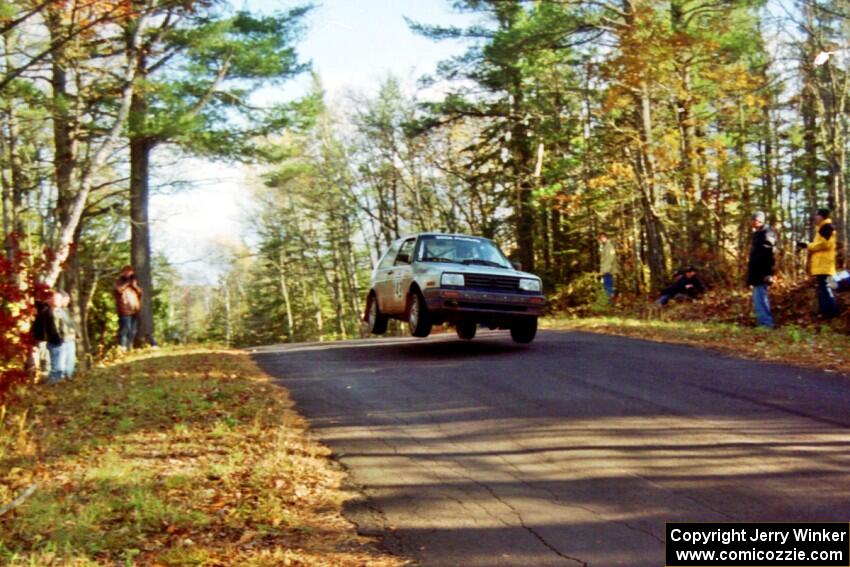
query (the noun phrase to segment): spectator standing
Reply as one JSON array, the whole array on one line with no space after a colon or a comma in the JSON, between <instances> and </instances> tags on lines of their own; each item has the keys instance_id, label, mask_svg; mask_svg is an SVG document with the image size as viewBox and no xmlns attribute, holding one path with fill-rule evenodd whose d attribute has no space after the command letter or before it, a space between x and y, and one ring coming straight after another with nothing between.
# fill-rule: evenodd
<instances>
[{"instance_id":1,"label":"spectator standing","mask_svg":"<svg viewBox=\"0 0 850 567\"><path fill-rule=\"evenodd\" d=\"M826 209L819 209L814 217L816 228L815 240L809 243L800 240L797 244L799 249L806 249L809 253L809 273L816 278L819 315L827 320L839 316L839 308L834 296L833 291L828 285L829 278L835 275L835 271L837 244L837 238L834 227L830 218L830 211Z\"/></svg>"},{"instance_id":2,"label":"spectator standing","mask_svg":"<svg viewBox=\"0 0 850 567\"><path fill-rule=\"evenodd\" d=\"M64 342L66 331L66 321L62 313L62 307L65 301L63 295L57 291L49 295L46 302L38 311L33 326L34 337L38 340L42 339L46 342L46 346L50 361L50 370L48 374L48 384L55 384L64 378L66 372Z\"/></svg>"},{"instance_id":3,"label":"spectator standing","mask_svg":"<svg viewBox=\"0 0 850 567\"><path fill-rule=\"evenodd\" d=\"M138 326L138 317L141 310L142 298L142 290L137 280L132 266L127 265L122 268L121 273L114 286L114 292L119 321L119 345L124 350L131 348L134 342Z\"/></svg>"},{"instance_id":4,"label":"spectator standing","mask_svg":"<svg viewBox=\"0 0 850 567\"><path fill-rule=\"evenodd\" d=\"M63 377L70 380L73 376L76 366L76 341L78 337L78 329L69 311L70 301L70 295L64 291L60 291L63 300L62 305L56 312L55 316L62 317L65 331L63 339Z\"/></svg>"},{"instance_id":5,"label":"spectator standing","mask_svg":"<svg viewBox=\"0 0 850 567\"><path fill-rule=\"evenodd\" d=\"M775 261L774 254L776 243L776 234L772 228L765 223L765 212L757 211L751 217L752 236L747 275L747 285L753 287L752 302L758 326L769 328L774 328L774 323L771 313L768 290L773 281Z\"/></svg>"},{"instance_id":6,"label":"spectator standing","mask_svg":"<svg viewBox=\"0 0 850 567\"><path fill-rule=\"evenodd\" d=\"M615 295L615 276L619 275L619 268L617 258L617 253L614 244L605 233L599 233L598 238L600 246L600 272L602 276L602 280L603 288L608 299L609 303L613 303L613 299Z\"/></svg>"},{"instance_id":7,"label":"spectator standing","mask_svg":"<svg viewBox=\"0 0 850 567\"><path fill-rule=\"evenodd\" d=\"M36 343L36 347L33 360L36 374L40 376L42 372L46 374L50 371L50 360L47 348L45 324L48 316L45 312L50 309L49 304L49 299L52 292L48 290L48 295L42 297L36 298L34 304L36 315L31 330L33 338Z\"/></svg>"}]
</instances>

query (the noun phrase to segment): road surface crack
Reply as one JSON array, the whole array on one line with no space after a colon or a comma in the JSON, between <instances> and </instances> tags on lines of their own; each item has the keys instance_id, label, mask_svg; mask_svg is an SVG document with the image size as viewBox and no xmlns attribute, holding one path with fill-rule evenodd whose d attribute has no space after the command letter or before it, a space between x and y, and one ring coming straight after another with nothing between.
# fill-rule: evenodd
<instances>
[{"instance_id":1,"label":"road surface crack","mask_svg":"<svg viewBox=\"0 0 850 567\"><path fill-rule=\"evenodd\" d=\"M548 549L560 557L567 560L578 563L584 567L587 567L587 563L578 558L567 555L545 539L539 532L532 527L526 524L521 512L509 502L504 499L488 484L468 475L463 473L461 467L461 472L456 472L459 476L479 486L492 496L497 501L510 510L517 519L521 527L537 539L543 545ZM508 525L502 520L500 520L503 524ZM459 468L456 465L451 468Z\"/></svg>"},{"instance_id":2,"label":"road surface crack","mask_svg":"<svg viewBox=\"0 0 850 567\"><path fill-rule=\"evenodd\" d=\"M649 536L664 546L666 541L651 531L632 524L624 520L614 519L591 508L567 501L558 493L544 486L537 486L529 482L521 476L523 471L513 462L502 455L498 455L499 460L517 473L505 472L512 478L533 491L542 492L565 507L581 510L603 520L620 525L630 530ZM520 513L509 504L500 499L489 487L470 477L463 475L463 477L484 487L495 499L512 509L524 528L530 532L548 547L553 548L532 529L525 525ZM519 447L524 445L511 434L507 434ZM439 430L443 431L442 424L432 422ZM462 443L457 443L458 446L471 450L469 446ZM580 560L565 556L576 561ZM455 464L461 467L463 465Z\"/></svg>"},{"instance_id":3,"label":"road surface crack","mask_svg":"<svg viewBox=\"0 0 850 567\"><path fill-rule=\"evenodd\" d=\"M698 499L693 497L686 493L680 493L669 488L647 477L635 472L630 472L631 475L642 480L659 489L683 498L709 510L731 521L736 519L734 517L719 510Z\"/></svg>"},{"instance_id":4,"label":"road surface crack","mask_svg":"<svg viewBox=\"0 0 850 567\"><path fill-rule=\"evenodd\" d=\"M587 567L587 563L579 558L573 557L561 551L534 528L528 525L518 509L500 496L491 486L465 473L465 467L455 462L444 463L440 466L449 470L458 476L482 488L498 502L511 511L518 521L521 528L530 534L551 552L565 560L579 564L583 567ZM481 504L475 503L490 517L508 527L513 527L502 518L494 515ZM426 448L425 444L414 436L405 433L408 438L419 446ZM464 509L469 509L461 500L449 495L445 496L456 502ZM406 421L398 416L393 416L394 420L403 425L410 426ZM438 430L444 431L441 423L430 421Z\"/></svg>"},{"instance_id":5,"label":"road surface crack","mask_svg":"<svg viewBox=\"0 0 850 567\"><path fill-rule=\"evenodd\" d=\"M520 521L524 529L525 529L540 541L543 545L562 558L570 561L578 563L583 567L587 567L587 563L577 558L565 554L546 541L547 540L534 529L524 524L522 519L520 516Z\"/></svg>"},{"instance_id":6,"label":"road surface crack","mask_svg":"<svg viewBox=\"0 0 850 567\"><path fill-rule=\"evenodd\" d=\"M523 471L514 463L505 457L500 455L498 458L518 474L507 473L513 478L531 490L543 492L547 494L554 500L569 508L573 508L581 510L603 520L621 525L628 529L642 533L651 537L663 545L665 541L649 530L641 528L623 520L614 519L589 507L580 505L569 501L564 500L560 494L544 486L537 486L530 483L520 476ZM516 443L521 446L521 444L515 440Z\"/></svg>"}]
</instances>

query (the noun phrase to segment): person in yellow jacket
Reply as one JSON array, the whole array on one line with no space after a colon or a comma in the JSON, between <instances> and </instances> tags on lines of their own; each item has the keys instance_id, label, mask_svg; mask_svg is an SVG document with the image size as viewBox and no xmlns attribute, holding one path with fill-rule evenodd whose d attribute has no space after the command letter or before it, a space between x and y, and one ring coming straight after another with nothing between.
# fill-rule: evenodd
<instances>
[{"instance_id":1,"label":"person in yellow jacket","mask_svg":"<svg viewBox=\"0 0 850 567\"><path fill-rule=\"evenodd\" d=\"M816 225L816 235L814 241L808 243L800 240L797 244L798 248L808 250L810 258L809 267L809 273L816 278L819 314L826 319L830 319L839 315L839 309L831 288L827 285L829 278L835 274L837 243L837 234L830 218L830 211L826 209L819 209L814 217Z\"/></svg>"}]
</instances>

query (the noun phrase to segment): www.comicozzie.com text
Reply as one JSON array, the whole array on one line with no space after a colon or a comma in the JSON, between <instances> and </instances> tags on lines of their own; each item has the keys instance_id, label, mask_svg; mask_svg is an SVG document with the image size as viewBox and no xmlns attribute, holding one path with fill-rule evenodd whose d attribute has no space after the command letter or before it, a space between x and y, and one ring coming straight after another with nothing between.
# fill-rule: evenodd
<instances>
[{"instance_id":1,"label":"www.comicozzie.com text","mask_svg":"<svg viewBox=\"0 0 850 567\"><path fill-rule=\"evenodd\" d=\"M725 545L734 542L776 542L785 545L792 535L795 542L841 542L846 541L847 531L831 530L815 530L808 528L797 528L785 530L767 530L741 528L737 529L718 529L707 531L690 531L677 528L670 531L670 539L677 542L682 541L696 544L705 543L721 543Z\"/></svg>"}]
</instances>

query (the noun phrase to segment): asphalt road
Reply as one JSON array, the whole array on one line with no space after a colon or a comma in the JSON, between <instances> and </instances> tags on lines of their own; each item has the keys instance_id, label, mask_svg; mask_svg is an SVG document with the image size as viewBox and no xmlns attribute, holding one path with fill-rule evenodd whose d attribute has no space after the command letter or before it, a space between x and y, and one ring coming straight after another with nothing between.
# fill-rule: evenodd
<instances>
[{"instance_id":1,"label":"asphalt road","mask_svg":"<svg viewBox=\"0 0 850 567\"><path fill-rule=\"evenodd\" d=\"M428 565L568 565L654 567L663 565L665 521L850 521L850 377L728 358L709 351L592 334L547 331L529 346L516 346L505 333L485 333L468 343L447 334L426 339L387 339L258 348L256 360L292 392L298 407L369 499L346 512L365 533L386 533L387 545Z\"/></svg>"}]
</instances>

